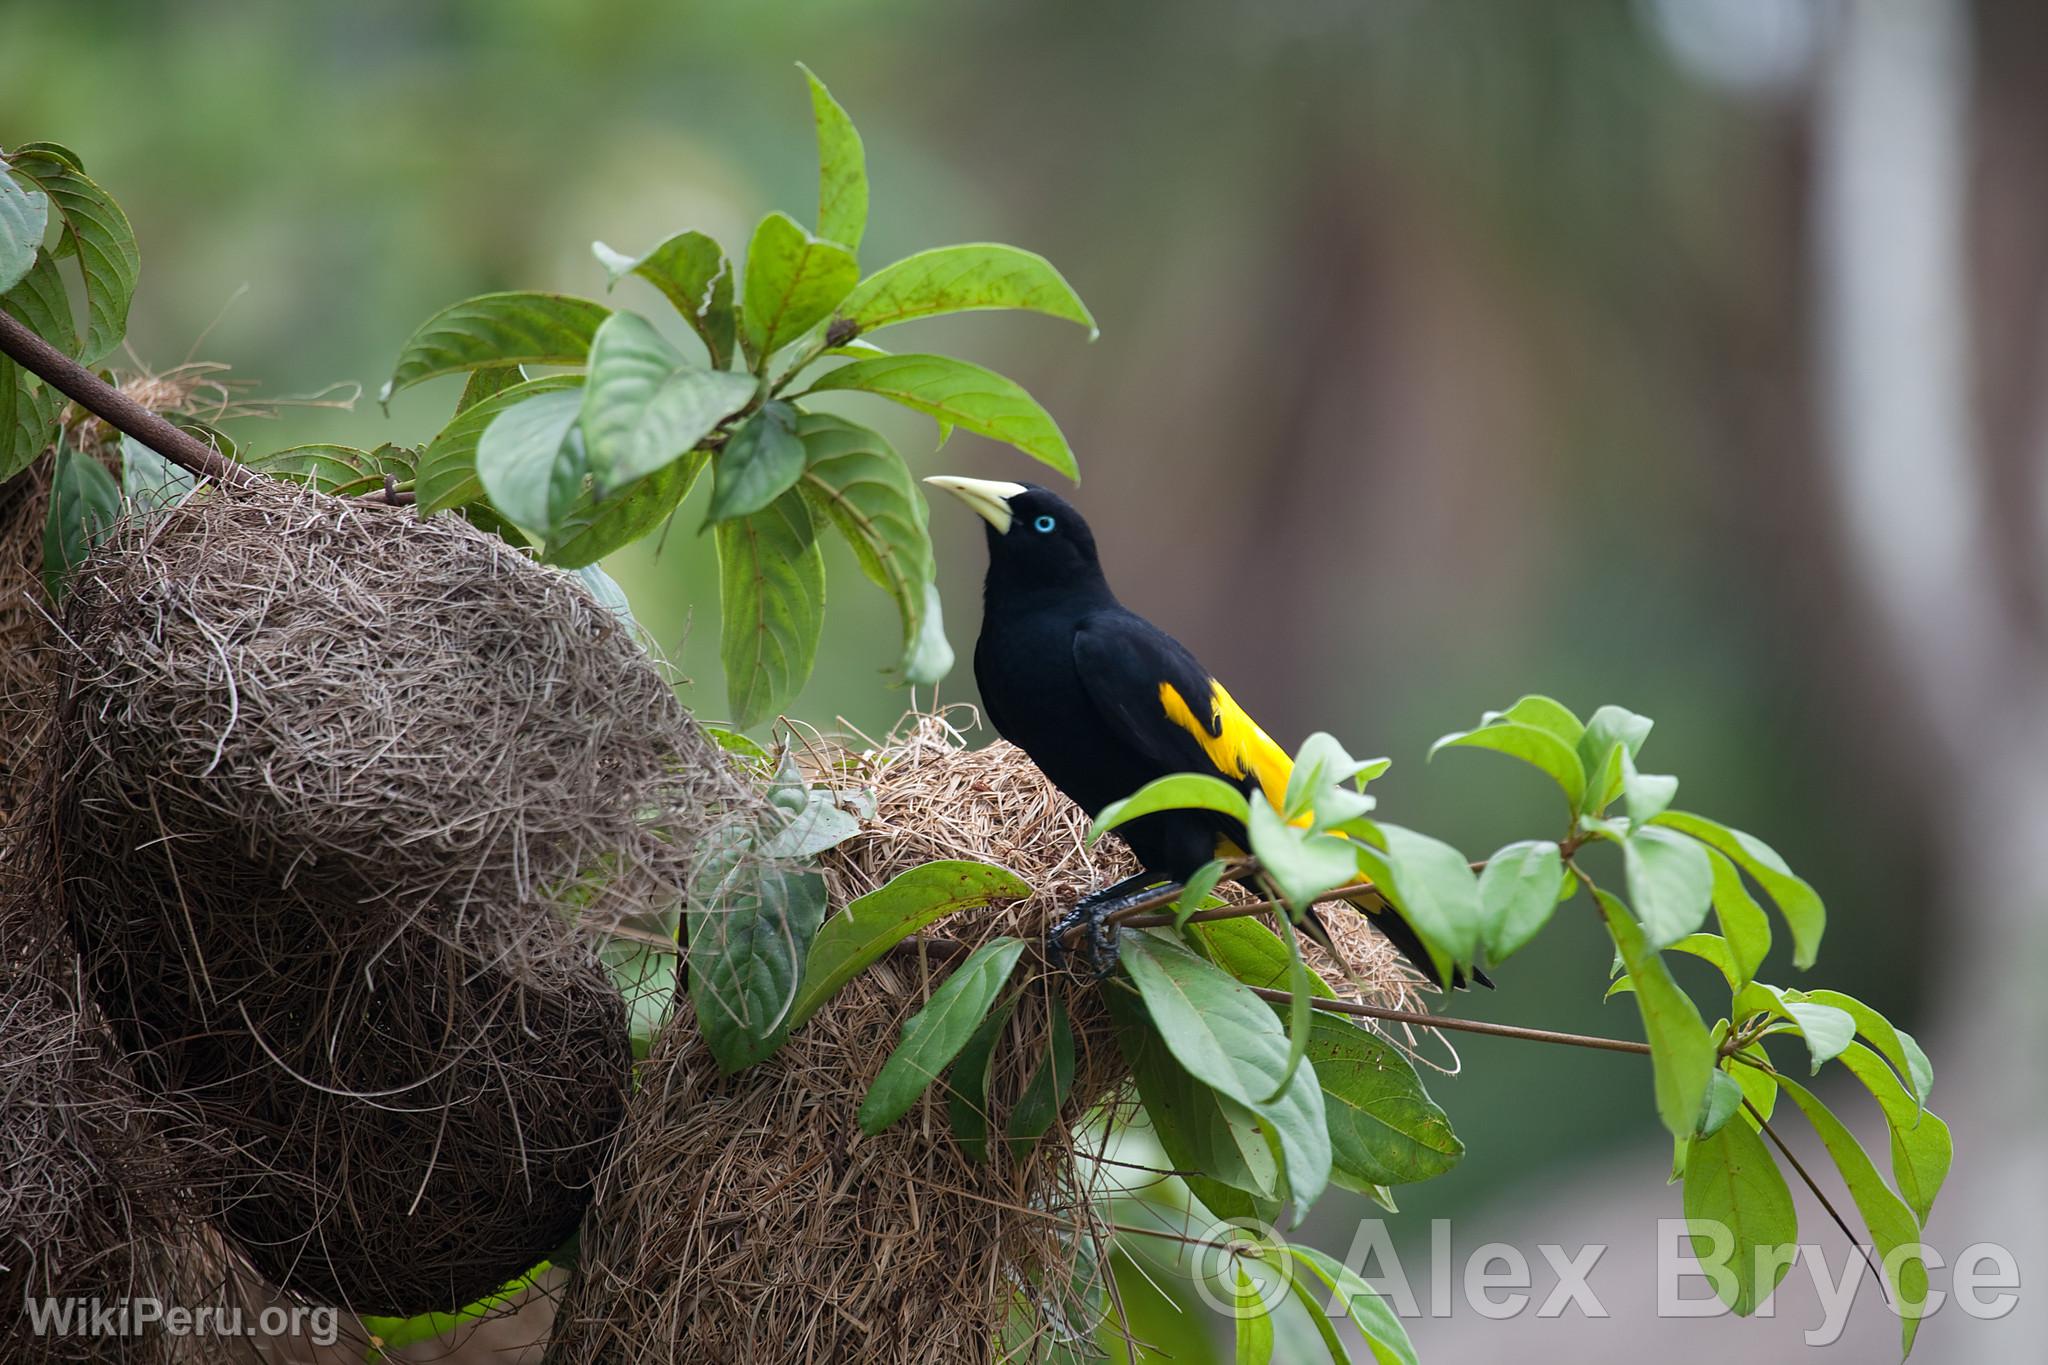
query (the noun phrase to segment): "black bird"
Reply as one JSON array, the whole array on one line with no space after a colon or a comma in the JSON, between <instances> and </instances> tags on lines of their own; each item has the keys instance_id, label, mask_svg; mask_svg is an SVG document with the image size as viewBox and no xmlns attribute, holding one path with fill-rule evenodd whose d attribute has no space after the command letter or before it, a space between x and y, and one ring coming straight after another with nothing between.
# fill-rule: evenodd
<instances>
[{"instance_id":1,"label":"black bird","mask_svg":"<svg viewBox=\"0 0 2048 1365\"><path fill-rule=\"evenodd\" d=\"M989 562L984 589L984 615L973 663L987 718L1001 736L1022 749L1063 793L1092 815L1160 777L1179 772L1215 773L1248 793L1257 785L1277 809L1283 806L1292 760L1181 643L1120 603L1105 580L1092 531L1072 506L1046 488L1025 484L937 475L924 481L959 496L985 520ZM1163 882L1180 883L1213 858L1250 847L1243 825L1227 816L1198 809L1145 815L1116 829L1144 870L1091 896L1080 907L1091 926ZM1434 979L1431 957L1412 927L1376 893L1365 892L1352 901L1401 952Z\"/></svg>"}]
</instances>

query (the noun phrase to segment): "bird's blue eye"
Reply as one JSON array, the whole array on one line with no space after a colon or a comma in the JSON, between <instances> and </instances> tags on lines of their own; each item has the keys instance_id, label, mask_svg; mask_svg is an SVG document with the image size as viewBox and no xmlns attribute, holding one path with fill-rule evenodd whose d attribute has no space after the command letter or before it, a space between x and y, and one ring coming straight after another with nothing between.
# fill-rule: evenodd
<instances>
[{"instance_id":1,"label":"bird's blue eye","mask_svg":"<svg viewBox=\"0 0 2048 1365\"><path fill-rule=\"evenodd\" d=\"M1055 527L1055 518L1050 515L1040 515L1034 521L1033 525L1035 530L1040 533L1050 533Z\"/></svg>"}]
</instances>

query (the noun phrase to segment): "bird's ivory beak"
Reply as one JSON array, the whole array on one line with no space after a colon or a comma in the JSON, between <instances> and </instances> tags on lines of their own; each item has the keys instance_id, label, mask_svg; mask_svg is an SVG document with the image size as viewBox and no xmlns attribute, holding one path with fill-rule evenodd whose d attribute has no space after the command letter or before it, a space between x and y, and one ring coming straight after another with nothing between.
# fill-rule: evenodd
<instances>
[{"instance_id":1,"label":"bird's ivory beak","mask_svg":"<svg viewBox=\"0 0 2048 1365\"><path fill-rule=\"evenodd\" d=\"M1025 485L1013 482L985 480L954 476L932 476L924 479L925 483L953 493L993 526L999 535L1008 534L1013 519L1008 500L1027 491Z\"/></svg>"}]
</instances>

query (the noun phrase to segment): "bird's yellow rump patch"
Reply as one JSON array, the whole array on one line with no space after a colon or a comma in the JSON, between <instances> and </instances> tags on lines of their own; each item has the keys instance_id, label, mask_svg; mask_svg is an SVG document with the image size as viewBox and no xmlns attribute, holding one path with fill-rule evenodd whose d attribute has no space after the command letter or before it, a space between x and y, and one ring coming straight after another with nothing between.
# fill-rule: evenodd
<instances>
[{"instance_id":1,"label":"bird's yellow rump patch","mask_svg":"<svg viewBox=\"0 0 2048 1365\"><path fill-rule=\"evenodd\" d=\"M1166 718L1192 735L1221 774L1232 779L1255 778L1275 810L1285 809L1285 795L1292 767L1289 755L1239 706L1221 684L1212 680L1208 717L1199 719L1184 697L1170 682L1160 684L1159 695Z\"/></svg>"}]
</instances>

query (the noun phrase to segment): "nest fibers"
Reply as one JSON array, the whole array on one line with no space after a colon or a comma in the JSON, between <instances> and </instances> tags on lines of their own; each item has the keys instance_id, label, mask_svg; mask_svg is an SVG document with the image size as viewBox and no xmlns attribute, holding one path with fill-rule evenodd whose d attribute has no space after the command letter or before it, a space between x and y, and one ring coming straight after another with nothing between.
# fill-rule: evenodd
<instances>
[{"instance_id":1,"label":"nest fibers","mask_svg":"<svg viewBox=\"0 0 2048 1365\"><path fill-rule=\"evenodd\" d=\"M279 1286L362 1312L403 1315L469 1303L545 1256L574 1229L623 1106L630 1052L621 1003L573 916L606 922L673 909L701 833L743 808L745 795L620 621L573 580L458 522L267 485L201 494L154 520L125 522L76 575L62 618L66 649L55 731L56 835L72 929L100 997L145 1086L193 1113L209 1142L197 1179L238 1248Z\"/></svg>"},{"instance_id":2,"label":"nest fibers","mask_svg":"<svg viewBox=\"0 0 2048 1365\"><path fill-rule=\"evenodd\" d=\"M813 780L874 790L877 810L859 834L821 857L836 907L928 859L980 859L1007 865L1035 889L1027 901L959 914L933 927L936 938L887 956L812 1018L765 1064L723 1077L684 1018L666 1030L643 1076L584 1234L580 1266L562 1307L549 1360L558 1365L646 1359L769 1362L953 1362L1037 1358L1098 1326L1099 1197L1114 1186L1089 1148L1090 1116L1120 1106L1127 1072L1094 985L1047 971L1033 952L1018 969L1024 990L993 1056L988 1129L999 1136L1021 1091L1046 1054L1051 998L1067 1006L1077 1047L1073 1095L1036 1147L1013 1153L997 1136L984 1163L969 1159L951 1135L945 1087L935 1085L905 1119L872 1138L859 1133L854 1115L902 1029L962 952L1003 933L1035 940L1079 897L1133 870L1115 842L1086 845L1087 820L1007 743L971 751L946 716L924 716L885 744L860 755L813 745ZM1387 1001L1403 998L1414 982L1382 939L1356 940L1355 977L1390 984Z\"/></svg>"}]
</instances>

